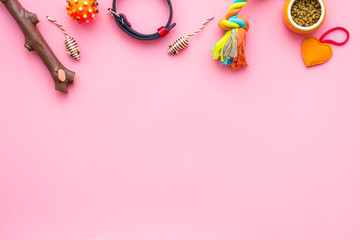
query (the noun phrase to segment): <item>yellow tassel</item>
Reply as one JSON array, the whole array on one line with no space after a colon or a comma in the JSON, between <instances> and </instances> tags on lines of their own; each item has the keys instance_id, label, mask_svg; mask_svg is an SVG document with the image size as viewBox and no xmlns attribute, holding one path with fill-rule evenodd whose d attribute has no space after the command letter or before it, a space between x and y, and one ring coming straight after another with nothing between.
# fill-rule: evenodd
<instances>
[{"instance_id":1,"label":"yellow tassel","mask_svg":"<svg viewBox=\"0 0 360 240\"><path fill-rule=\"evenodd\" d=\"M213 58L216 59L221 58L221 61L224 61L225 59L225 57L223 55L223 49L225 45L231 36L231 30L228 30L225 35L214 45L213 54Z\"/></svg>"}]
</instances>

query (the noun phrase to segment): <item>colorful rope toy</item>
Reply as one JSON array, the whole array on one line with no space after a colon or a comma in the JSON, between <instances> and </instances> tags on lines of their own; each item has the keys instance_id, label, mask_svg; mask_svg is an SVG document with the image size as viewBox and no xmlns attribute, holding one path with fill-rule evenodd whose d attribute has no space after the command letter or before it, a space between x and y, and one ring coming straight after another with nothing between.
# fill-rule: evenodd
<instances>
[{"instance_id":1,"label":"colorful rope toy","mask_svg":"<svg viewBox=\"0 0 360 240\"><path fill-rule=\"evenodd\" d=\"M222 65L226 65L231 66L232 70L235 70L243 66L247 66L246 55L245 57L246 34L249 28L249 22L245 19L241 18L237 19L238 15L242 9L247 3L247 0L235 0L232 6L230 7L225 19L220 20L219 25L220 28L227 31L225 35L221 40L214 44L213 49L213 58L216 59L220 58Z\"/></svg>"},{"instance_id":2,"label":"colorful rope toy","mask_svg":"<svg viewBox=\"0 0 360 240\"><path fill-rule=\"evenodd\" d=\"M87 23L96 18L96 14L98 13L98 7L99 3L95 0L67 0L68 6L67 4L66 8L68 11L68 15L74 20L76 19L79 23L83 23L83 22Z\"/></svg>"}]
</instances>

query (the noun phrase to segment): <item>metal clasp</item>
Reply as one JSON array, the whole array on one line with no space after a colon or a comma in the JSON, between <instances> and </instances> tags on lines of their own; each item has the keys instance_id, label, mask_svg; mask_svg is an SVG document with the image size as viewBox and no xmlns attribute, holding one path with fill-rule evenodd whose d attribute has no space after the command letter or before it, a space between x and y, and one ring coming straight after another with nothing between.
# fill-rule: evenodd
<instances>
[{"instance_id":1,"label":"metal clasp","mask_svg":"<svg viewBox=\"0 0 360 240\"><path fill-rule=\"evenodd\" d=\"M111 9L109 7L109 12L111 13L108 13L108 15L115 16L121 19L121 25L125 26L123 27L131 28L131 24L128 20L125 14L124 13L120 13L120 14L115 12Z\"/></svg>"},{"instance_id":2,"label":"metal clasp","mask_svg":"<svg viewBox=\"0 0 360 240\"><path fill-rule=\"evenodd\" d=\"M114 15L118 17L121 17L119 14L114 11L113 10L112 8L108 8L109 13L107 13L108 15L113 16Z\"/></svg>"},{"instance_id":3,"label":"metal clasp","mask_svg":"<svg viewBox=\"0 0 360 240\"><path fill-rule=\"evenodd\" d=\"M112 8L108 8L109 13L107 13L108 15L112 16L116 15L115 16L121 19L121 21L122 25L126 24L124 22L124 18L119 14L115 12Z\"/></svg>"}]
</instances>

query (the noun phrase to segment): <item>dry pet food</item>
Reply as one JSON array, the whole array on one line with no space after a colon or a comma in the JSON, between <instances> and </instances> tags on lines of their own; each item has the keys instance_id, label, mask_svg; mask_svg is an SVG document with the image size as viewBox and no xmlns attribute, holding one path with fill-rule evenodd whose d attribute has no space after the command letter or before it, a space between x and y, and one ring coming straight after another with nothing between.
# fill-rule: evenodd
<instances>
[{"instance_id":1,"label":"dry pet food","mask_svg":"<svg viewBox=\"0 0 360 240\"><path fill-rule=\"evenodd\" d=\"M296 0L293 5L291 9L291 15L293 19L296 24L302 27L310 27L318 22L321 16L321 8L320 3L316 0Z\"/></svg>"}]
</instances>

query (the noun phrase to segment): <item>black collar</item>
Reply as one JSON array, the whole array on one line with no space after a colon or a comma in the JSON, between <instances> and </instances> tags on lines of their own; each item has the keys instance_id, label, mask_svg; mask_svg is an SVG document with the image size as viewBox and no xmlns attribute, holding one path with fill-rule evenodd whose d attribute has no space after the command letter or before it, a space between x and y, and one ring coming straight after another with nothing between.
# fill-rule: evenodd
<instances>
[{"instance_id":1,"label":"black collar","mask_svg":"<svg viewBox=\"0 0 360 240\"><path fill-rule=\"evenodd\" d=\"M125 15L121 12L120 14L116 12L116 0L113 0L113 8L108 9L112 14L117 24L125 33L134 38L141 40L151 40L166 36L170 30L174 27L175 27L176 23L172 23L173 13L172 5L170 0L167 0L170 10L169 20L168 21L166 25L159 28L158 28L156 33L150 34L143 34L136 31L132 28L130 23L127 19Z\"/></svg>"}]
</instances>

